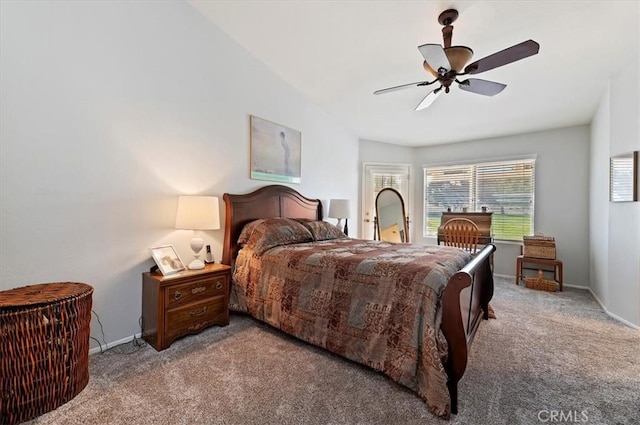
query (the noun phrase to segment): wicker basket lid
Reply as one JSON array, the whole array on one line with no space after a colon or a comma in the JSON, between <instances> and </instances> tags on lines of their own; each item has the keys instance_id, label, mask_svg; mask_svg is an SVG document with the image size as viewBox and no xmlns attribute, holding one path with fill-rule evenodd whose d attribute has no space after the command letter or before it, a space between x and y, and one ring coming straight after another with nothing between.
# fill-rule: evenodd
<instances>
[{"instance_id":1,"label":"wicker basket lid","mask_svg":"<svg viewBox=\"0 0 640 425\"><path fill-rule=\"evenodd\" d=\"M93 287L87 284L78 282L56 282L54 283L47 283L31 285L26 286L3 291L0 291L0 310L5 309L11 309L29 307L34 307L38 305L47 304L93 292Z\"/></svg>"}]
</instances>

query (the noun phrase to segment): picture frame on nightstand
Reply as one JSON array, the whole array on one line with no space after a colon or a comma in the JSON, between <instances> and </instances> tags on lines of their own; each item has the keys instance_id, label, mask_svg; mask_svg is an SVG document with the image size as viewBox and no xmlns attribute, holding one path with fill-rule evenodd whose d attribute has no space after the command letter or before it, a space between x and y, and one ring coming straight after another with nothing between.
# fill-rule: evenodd
<instances>
[{"instance_id":1,"label":"picture frame on nightstand","mask_svg":"<svg viewBox=\"0 0 640 425\"><path fill-rule=\"evenodd\" d=\"M180 258L178 254L172 245L165 245L157 247L150 248L151 254L162 275L167 276L186 270L184 263Z\"/></svg>"}]
</instances>

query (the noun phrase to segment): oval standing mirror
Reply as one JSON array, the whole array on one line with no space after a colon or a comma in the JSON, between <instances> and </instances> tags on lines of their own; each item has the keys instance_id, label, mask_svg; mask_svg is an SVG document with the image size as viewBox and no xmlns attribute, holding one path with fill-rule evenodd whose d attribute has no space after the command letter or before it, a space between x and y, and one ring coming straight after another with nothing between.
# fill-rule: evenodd
<instances>
[{"instance_id":1,"label":"oval standing mirror","mask_svg":"<svg viewBox=\"0 0 640 425\"><path fill-rule=\"evenodd\" d=\"M408 223L406 216L403 199L397 190L390 188L384 188L378 194L375 202L377 231L380 240L391 242L409 242Z\"/></svg>"}]
</instances>

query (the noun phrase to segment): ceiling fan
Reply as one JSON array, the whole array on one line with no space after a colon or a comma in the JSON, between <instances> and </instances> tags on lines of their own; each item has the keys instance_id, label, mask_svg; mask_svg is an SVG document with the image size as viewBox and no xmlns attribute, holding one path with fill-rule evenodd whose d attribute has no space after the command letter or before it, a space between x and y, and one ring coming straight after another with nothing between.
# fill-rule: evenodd
<instances>
[{"instance_id":1,"label":"ceiling fan","mask_svg":"<svg viewBox=\"0 0 640 425\"><path fill-rule=\"evenodd\" d=\"M415 109L417 111L429 107L442 92L449 93L450 87L454 82L458 83L460 89L471 92L488 96L492 96L501 92L507 85L473 77L460 81L459 76L478 74L528 57L537 54L539 50L539 44L532 40L528 40L478 60L464 67L473 55L472 49L466 46L451 46L453 28L452 24L458 17L458 11L454 9L447 9L438 16L438 22L445 27L442 29L444 48L438 44L425 44L417 47L424 58L423 68L436 78L432 81L423 81L391 87L375 91L374 94L382 94L414 86L429 86L439 82L439 87L429 92Z\"/></svg>"}]
</instances>

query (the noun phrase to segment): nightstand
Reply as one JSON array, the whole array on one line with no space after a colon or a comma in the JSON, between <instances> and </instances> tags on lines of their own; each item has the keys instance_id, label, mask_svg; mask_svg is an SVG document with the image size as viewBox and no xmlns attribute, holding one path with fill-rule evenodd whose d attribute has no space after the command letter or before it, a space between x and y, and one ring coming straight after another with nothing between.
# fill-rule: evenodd
<instances>
[{"instance_id":1,"label":"nightstand","mask_svg":"<svg viewBox=\"0 0 640 425\"><path fill-rule=\"evenodd\" d=\"M164 350L176 339L185 335L199 333L202 329L215 324L225 327L229 322L229 312L228 308L231 273L229 266L220 264L210 264L199 270L190 270L172 275L164 276L156 272L152 273L148 272L143 273L142 314L143 338L158 351Z\"/></svg>"}]
</instances>

